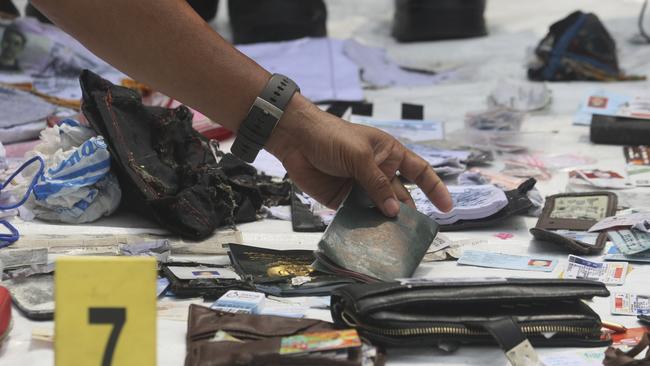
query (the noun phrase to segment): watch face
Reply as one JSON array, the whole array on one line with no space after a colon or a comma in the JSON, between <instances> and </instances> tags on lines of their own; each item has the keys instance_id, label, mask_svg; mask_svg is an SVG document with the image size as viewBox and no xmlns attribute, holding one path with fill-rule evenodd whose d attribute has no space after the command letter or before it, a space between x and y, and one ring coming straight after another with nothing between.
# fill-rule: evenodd
<instances>
[{"instance_id":1,"label":"watch face","mask_svg":"<svg viewBox=\"0 0 650 366\"><path fill-rule=\"evenodd\" d=\"M557 197L554 201L554 205L549 218L558 219L568 219L587 220L598 221L607 216L607 214L609 203L609 197L600 195L596 196L584 196L562 197Z\"/></svg>"}]
</instances>

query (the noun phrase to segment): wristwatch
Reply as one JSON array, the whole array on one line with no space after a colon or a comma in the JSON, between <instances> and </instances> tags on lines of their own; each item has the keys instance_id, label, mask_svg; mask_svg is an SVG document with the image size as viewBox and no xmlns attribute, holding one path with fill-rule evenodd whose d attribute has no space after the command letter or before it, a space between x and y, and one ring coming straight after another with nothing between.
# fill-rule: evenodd
<instances>
[{"instance_id":1,"label":"wristwatch","mask_svg":"<svg viewBox=\"0 0 650 366\"><path fill-rule=\"evenodd\" d=\"M237 136L231 148L231 153L246 162L251 163L254 161L259 152L265 145L273 130L283 115L284 110L294 94L300 91L296 83L288 77L280 74L273 74L271 78L261 93L256 99L251 107L247 116L242 123L237 134Z\"/></svg>"}]
</instances>

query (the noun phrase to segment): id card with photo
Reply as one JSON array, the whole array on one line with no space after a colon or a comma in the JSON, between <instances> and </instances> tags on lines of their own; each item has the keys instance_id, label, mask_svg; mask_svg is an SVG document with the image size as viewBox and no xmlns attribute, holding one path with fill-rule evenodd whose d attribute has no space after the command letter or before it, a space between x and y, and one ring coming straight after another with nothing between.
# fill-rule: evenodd
<instances>
[{"instance_id":1,"label":"id card with photo","mask_svg":"<svg viewBox=\"0 0 650 366\"><path fill-rule=\"evenodd\" d=\"M500 268L504 269L533 271L550 272L554 269L558 261L550 258L545 258L522 256L489 252L476 250L466 250L456 263L463 265L469 265L483 267Z\"/></svg>"},{"instance_id":2,"label":"id card with photo","mask_svg":"<svg viewBox=\"0 0 650 366\"><path fill-rule=\"evenodd\" d=\"M609 263L591 261L587 259L572 255L569 255L567 268L564 273L563 278L574 279L585 279L598 281L611 285L622 285L625 281L628 269L628 262L607 262Z\"/></svg>"},{"instance_id":3,"label":"id card with photo","mask_svg":"<svg viewBox=\"0 0 650 366\"><path fill-rule=\"evenodd\" d=\"M207 279L232 279L239 280L240 276L232 270L224 268L214 267L200 267L202 266L194 267L171 266L167 268L179 279L184 280Z\"/></svg>"},{"instance_id":4,"label":"id card with photo","mask_svg":"<svg viewBox=\"0 0 650 366\"><path fill-rule=\"evenodd\" d=\"M650 314L650 296L628 293L615 293L611 298L611 313L617 315L645 315Z\"/></svg>"}]
</instances>

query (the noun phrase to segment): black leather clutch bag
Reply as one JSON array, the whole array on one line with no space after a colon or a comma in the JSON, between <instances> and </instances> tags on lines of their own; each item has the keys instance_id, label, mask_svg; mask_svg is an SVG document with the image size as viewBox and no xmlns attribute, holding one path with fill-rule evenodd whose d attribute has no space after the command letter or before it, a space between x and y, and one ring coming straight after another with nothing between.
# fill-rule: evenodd
<instances>
[{"instance_id":1,"label":"black leather clutch bag","mask_svg":"<svg viewBox=\"0 0 650 366\"><path fill-rule=\"evenodd\" d=\"M607 116L603 115L592 115L590 131L590 139L593 143L600 144L627 145L647 145L650 140L650 120L633 118Z\"/></svg>"},{"instance_id":2,"label":"black leather clutch bag","mask_svg":"<svg viewBox=\"0 0 650 366\"><path fill-rule=\"evenodd\" d=\"M378 345L394 347L408 347L468 344L499 344L507 353L522 347L542 346L563 347L592 347L609 345L610 341L601 335L601 319L583 300L596 296L607 297L609 293L605 285L599 282L583 280L491 278L458 280L407 279L392 283L355 284L342 287L333 292L331 300L332 318L338 326L356 328L363 337Z\"/></svg>"}]
</instances>

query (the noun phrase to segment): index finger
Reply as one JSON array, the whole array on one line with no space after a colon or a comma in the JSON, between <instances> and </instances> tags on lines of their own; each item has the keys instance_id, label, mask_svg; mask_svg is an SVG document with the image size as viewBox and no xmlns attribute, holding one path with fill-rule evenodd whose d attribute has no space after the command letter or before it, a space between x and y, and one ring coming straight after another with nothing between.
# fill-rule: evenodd
<instances>
[{"instance_id":1,"label":"index finger","mask_svg":"<svg viewBox=\"0 0 650 366\"><path fill-rule=\"evenodd\" d=\"M402 175L417 185L435 206L443 212L449 212L453 207L453 203L450 195L445 185L426 161L408 149L407 148L403 159L400 165L399 170Z\"/></svg>"}]
</instances>

